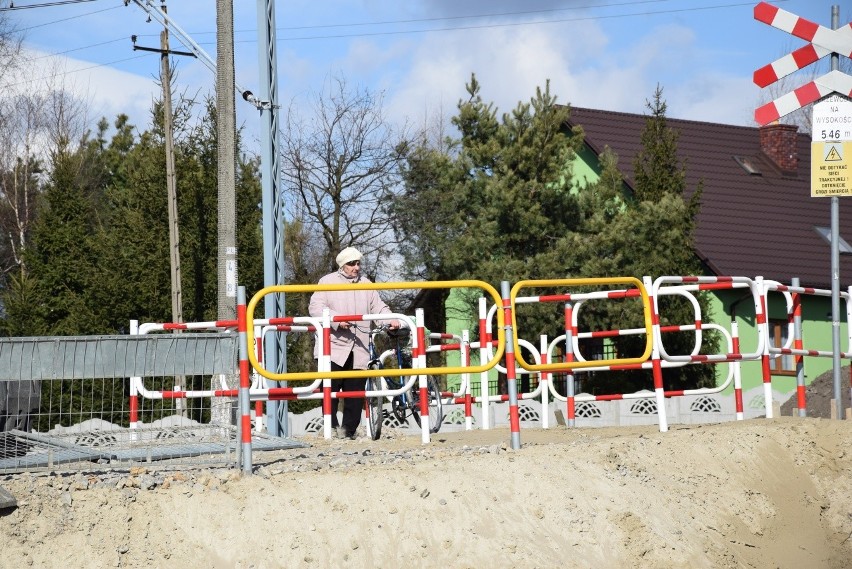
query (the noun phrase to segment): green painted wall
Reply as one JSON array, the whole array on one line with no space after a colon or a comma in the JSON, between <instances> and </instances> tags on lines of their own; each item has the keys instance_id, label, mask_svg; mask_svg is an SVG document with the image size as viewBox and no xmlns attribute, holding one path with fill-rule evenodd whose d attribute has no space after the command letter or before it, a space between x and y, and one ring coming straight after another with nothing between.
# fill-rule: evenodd
<instances>
[{"instance_id":1,"label":"green painted wall","mask_svg":"<svg viewBox=\"0 0 852 569\"><path fill-rule=\"evenodd\" d=\"M831 302L829 297L810 295L802 295L802 336L804 349L828 351L832 351L831 324ZM749 298L738 305L736 309L740 340L740 352L755 351L757 344L757 334L755 326L753 301ZM710 320L718 323L730 331L731 305L745 294L744 288L730 291L721 291L711 296L712 312ZM803 361L805 384L809 384L822 373L832 368L833 362L831 357L805 357ZM742 388L746 390L759 386L763 383L762 365L760 361L741 362ZM786 320L786 303L782 294L773 292L769 294L768 319ZM774 373L771 378L773 389L784 394L795 390L797 381L795 376ZM847 348L847 326L845 322L840 324L841 351ZM727 373L727 365L720 365L717 374L717 382L723 382ZM734 390L731 385L725 392Z\"/></svg>"},{"instance_id":2,"label":"green painted wall","mask_svg":"<svg viewBox=\"0 0 852 569\"><path fill-rule=\"evenodd\" d=\"M461 297L463 293L461 289L454 288L450 292L449 296L445 304L447 333L455 334L461 338L463 330L468 329L472 342L478 326L478 314L474 314L472 321L468 317L468 307ZM447 366L461 366L460 352L456 351L448 351L446 355ZM457 390L461 383L461 377L457 374L449 374L447 378L448 389ZM471 365L479 365L479 349L471 351ZM471 377L471 384L479 386L481 381L480 375L476 373L476 377ZM489 381L496 381L498 373L493 368L489 373Z\"/></svg>"},{"instance_id":3,"label":"green painted wall","mask_svg":"<svg viewBox=\"0 0 852 569\"><path fill-rule=\"evenodd\" d=\"M571 167L572 175L572 191L576 191L584 189L590 185L596 183L600 177L600 170L597 156L586 146L584 145L581 150L577 153L577 157Z\"/></svg>"}]
</instances>

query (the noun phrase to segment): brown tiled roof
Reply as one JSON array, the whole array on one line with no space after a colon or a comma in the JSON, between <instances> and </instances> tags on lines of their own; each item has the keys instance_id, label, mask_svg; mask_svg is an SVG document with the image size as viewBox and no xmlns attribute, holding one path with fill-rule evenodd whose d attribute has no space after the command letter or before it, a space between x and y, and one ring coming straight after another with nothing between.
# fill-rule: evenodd
<instances>
[{"instance_id":1,"label":"brown tiled roof","mask_svg":"<svg viewBox=\"0 0 852 569\"><path fill-rule=\"evenodd\" d=\"M817 234L813 226L831 227L831 198L810 197L810 160L811 136L801 132L796 135L798 166L795 171L783 173L761 149L758 127L745 127L667 118L667 126L679 132L678 157L686 162L687 198L702 179L704 184L696 235L695 252L716 275L754 277L759 275L788 284L793 277L800 277L802 286L831 289L830 245ZM618 164L628 184L632 183L634 158L641 147L640 137L647 117L643 115L571 107L569 124L583 126L587 146L597 155L608 145L619 157ZM840 291L852 282L852 255L840 254ZM852 222L852 197L840 197L840 235ZM751 162L761 175L749 174L734 157L740 157ZM852 230L846 230L847 240L852 244Z\"/></svg>"}]
</instances>

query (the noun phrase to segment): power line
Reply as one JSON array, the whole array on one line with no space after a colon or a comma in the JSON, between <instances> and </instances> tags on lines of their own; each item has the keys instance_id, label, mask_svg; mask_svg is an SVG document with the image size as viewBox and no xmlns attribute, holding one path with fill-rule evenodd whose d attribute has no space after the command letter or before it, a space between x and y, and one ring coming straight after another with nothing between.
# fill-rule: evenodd
<instances>
[{"instance_id":1,"label":"power line","mask_svg":"<svg viewBox=\"0 0 852 569\"><path fill-rule=\"evenodd\" d=\"M4 90L13 87L30 84L34 81L40 81L68 75L75 73L112 65L146 57L144 54L131 57L93 65L59 73L54 73L37 79L29 78L27 80L3 85L0 89Z\"/></svg>"},{"instance_id":2,"label":"power line","mask_svg":"<svg viewBox=\"0 0 852 569\"><path fill-rule=\"evenodd\" d=\"M278 41L294 41L324 39L335 39L357 37L365 37L439 32L524 26L529 25L541 25L622 18L689 12L694 12L746 6L752 6L754 2L741 2L729 4L701 7L695 7L621 14L598 16L585 16L570 18L518 22L492 23L479 25L459 26L413 30L399 30L345 34L322 35L282 38ZM253 40L242 40L236 43L247 43Z\"/></svg>"},{"instance_id":3,"label":"power line","mask_svg":"<svg viewBox=\"0 0 852 569\"><path fill-rule=\"evenodd\" d=\"M399 30L306 36L286 38L279 38L279 42L303 41L307 40L353 38L455 31L551 24L650 16L666 14L693 12L748 6L752 6L754 2L737 2L733 3L704 6L608 15L589 16L517 22L491 23L478 25L454 26L409 30ZM601 8L665 2L671 0L640 0L629 2L621 2L560 9L538 10L473 15L370 22L358 22L347 24L333 24L275 28L281 31L289 30L334 28L339 27L357 27L375 25L386 25L498 17L560 12L589 8ZM38 59L87 49L118 41L118 39L40 56ZM94 0L61 0L61 1L30 5L25 7L38 7L96 1ZM135 57L96 65L67 72L68 74L136 59ZM30 29L117 8L118 5L110 8L30 27ZM257 40L237 40L235 43L250 43ZM194 35L205 35L216 32L193 32ZM239 33L256 32L256 30L238 30Z\"/></svg>"},{"instance_id":4,"label":"power line","mask_svg":"<svg viewBox=\"0 0 852 569\"><path fill-rule=\"evenodd\" d=\"M428 33L509 27L532 25L541 25L645 16L704 11L748 6L752 6L754 2L739 2L735 3L705 6L609 15L587 16L546 20L480 24L482 25L453 26L433 28L350 33L352 34L333 34L281 38L277 41L284 42L323 39L334 39ZM310 26L284 27L275 28L277 31L379 25L482 18L487 17L566 11L573 9L553 9L546 10L432 18L355 23L347 24L334 24ZM628 5L634 5L638 3L665 2L671 0L643 0L639 2L630 2L590 6L591 7L608 7ZM236 40L235 43L253 43L254 39ZM193 32L194 35L208 35L216 32ZM237 30L237 33L245 33L256 32L256 30ZM199 42L200 45L213 45L212 42ZM777 0L782 3L788 0Z\"/></svg>"},{"instance_id":5,"label":"power line","mask_svg":"<svg viewBox=\"0 0 852 569\"><path fill-rule=\"evenodd\" d=\"M609 4L596 4L588 6L577 6L569 8L548 9L510 12L438 17L368 22L328 24L276 28L276 30L295 30L366 26L411 23L417 23L466 19L475 19L493 17L518 16L527 15L581 10L613 7L640 4L666 2L671 0L634 0Z\"/></svg>"},{"instance_id":6,"label":"power line","mask_svg":"<svg viewBox=\"0 0 852 569\"><path fill-rule=\"evenodd\" d=\"M25 32L31 30L75 19L116 9L123 6L114 6L112 7L106 8L72 16L35 25L24 28L15 29L16 32ZM89 2L93 0L85 0Z\"/></svg>"},{"instance_id":7,"label":"power line","mask_svg":"<svg viewBox=\"0 0 852 569\"><path fill-rule=\"evenodd\" d=\"M382 35L396 35L408 33L421 33L513 26L609 19L628 17L699 11L747 6L752 6L754 2L741 2L737 3L632 13L559 19L504 23L483 24L476 26L457 26L416 30L407 30L327 35L286 38L281 41L290 41L306 39L328 39ZM276 32L317 29L376 26L432 22L514 16L573 11L584 9L595 9L628 6L653 3L668 2L673 0L632 0L607 4L597 4L567 8L479 14L409 19L310 25L302 26L277 27ZM255 29L234 30L238 33L255 33ZM208 35L216 32L191 32L195 35ZM789 0L776 0L776 3L783 3ZM246 43L251 40L242 40L238 43Z\"/></svg>"},{"instance_id":8,"label":"power line","mask_svg":"<svg viewBox=\"0 0 852 569\"><path fill-rule=\"evenodd\" d=\"M122 41L127 41L127 37L121 37L94 44L78 48L74 48L59 52L54 52L35 57L30 57L28 61L36 61L42 59L59 55L63 55L77 51L81 51L95 47L100 47L106 45Z\"/></svg>"},{"instance_id":9,"label":"power line","mask_svg":"<svg viewBox=\"0 0 852 569\"><path fill-rule=\"evenodd\" d=\"M97 0L60 0L52 2L45 2L37 4L21 5L15 6L13 1L11 2L9 7L0 8L0 12L38 8L58 6L96 1Z\"/></svg>"}]
</instances>

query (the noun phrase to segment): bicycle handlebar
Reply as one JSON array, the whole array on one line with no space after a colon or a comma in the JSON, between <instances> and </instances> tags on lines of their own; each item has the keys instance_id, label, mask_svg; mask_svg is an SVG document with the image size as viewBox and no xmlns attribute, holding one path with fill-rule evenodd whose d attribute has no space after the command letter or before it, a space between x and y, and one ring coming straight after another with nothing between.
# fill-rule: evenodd
<instances>
[{"instance_id":1,"label":"bicycle handlebar","mask_svg":"<svg viewBox=\"0 0 852 569\"><path fill-rule=\"evenodd\" d=\"M374 327L368 332L373 335L384 333L390 336L399 336L406 335L410 333L410 329L406 326L392 327L388 324L385 324Z\"/></svg>"}]
</instances>

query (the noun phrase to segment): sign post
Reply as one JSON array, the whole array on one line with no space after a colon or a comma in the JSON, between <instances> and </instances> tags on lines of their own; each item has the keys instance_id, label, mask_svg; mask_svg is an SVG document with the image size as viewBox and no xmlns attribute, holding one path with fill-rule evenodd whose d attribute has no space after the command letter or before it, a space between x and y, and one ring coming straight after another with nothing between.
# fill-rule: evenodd
<instances>
[{"instance_id":1,"label":"sign post","mask_svg":"<svg viewBox=\"0 0 852 569\"><path fill-rule=\"evenodd\" d=\"M843 419L843 408L840 384L839 259L839 196L852 196L852 104L847 97L852 97L852 77L839 71L839 56L852 57L852 22L841 28L839 24L839 5L832 6L831 13L832 28L828 29L763 1L754 7L754 19L807 41L809 44L756 71L753 76L755 84L764 87L826 56L830 57L831 71L755 110L755 121L762 127L808 104L817 103L813 106L811 169L811 196L831 198L831 288L833 375L835 406L838 419Z\"/></svg>"},{"instance_id":2,"label":"sign post","mask_svg":"<svg viewBox=\"0 0 852 569\"><path fill-rule=\"evenodd\" d=\"M840 375L840 354L839 249L839 196L852 196L852 102L840 95L834 94L813 105L812 116L811 189L811 197L831 197L831 294L833 375L835 407L838 419L843 419L843 408Z\"/></svg>"}]
</instances>

